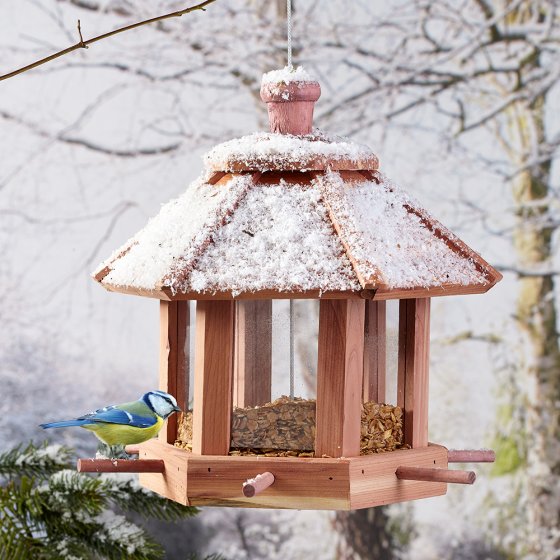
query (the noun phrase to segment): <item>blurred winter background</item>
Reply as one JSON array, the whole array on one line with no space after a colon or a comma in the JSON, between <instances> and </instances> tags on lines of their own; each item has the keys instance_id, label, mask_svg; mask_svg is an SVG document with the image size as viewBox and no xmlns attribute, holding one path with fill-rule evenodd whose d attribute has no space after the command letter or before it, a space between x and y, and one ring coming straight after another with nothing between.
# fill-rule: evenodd
<instances>
[{"instance_id":1,"label":"blurred winter background","mask_svg":"<svg viewBox=\"0 0 560 560\"><path fill-rule=\"evenodd\" d=\"M335 2L327 0L294 0L294 59L321 80L322 96L316 107L315 126L371 145L380 156L382 171L420 200L433 214L504 273L504 280L486 295L436 299L433 310L430 401L430 439L452 448L491 446L499 453L495 466L481 466L475 487L450 486L447 496L415 503L349 514L205 509L197 518L177 527L161 524L155 528L171 559L182 559L191 550L221 552L231 559L287 558L394 559L560 558L560 367L555 280L558 273L559 175L556 160L559 142L560 15L557 0L412 0ZM266 128L266 113L258 94L262 72L285 66L285 0L218 0L206 10L122 34L0 83L0 388L0 449L43 436L38 422L70 417L105 404L132 399L158 384L158 302L105 292L89 276L94 267L147 222L163 203L182 192L201 170L200 156L217 142ZM186 7L176 0L0 0L0 75L77 41L77 19L86 39L124 24ZM88 433L71 430L48 435L92 454L95 443ZM307 315L303 312L297 326L302 340L314 340ZM298 369L304 369L307 349L300 342Z\"/></svg>"}]
</instances>

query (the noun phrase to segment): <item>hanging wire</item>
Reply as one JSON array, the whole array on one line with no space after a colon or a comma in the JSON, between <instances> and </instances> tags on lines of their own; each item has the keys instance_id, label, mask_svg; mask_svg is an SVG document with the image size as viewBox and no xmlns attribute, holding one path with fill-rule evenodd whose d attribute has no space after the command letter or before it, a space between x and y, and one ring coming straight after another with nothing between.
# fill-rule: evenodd
<instances>
[{"instance_id":1,"label":"hanging wire","mask_svg":"<svg viewBox=\"0 0 560 560\"><path fill-rule=\"evenodd\" d=\"M290 398L294 399L295 387L295 349L294 316L294 304L293 300L290 300L289 305L289 337L290 365ZM292 69L292 7L291 0L287 0L287 63L289 68Z\"/></svg>"},{"instance_id":2,"label":"hanging wire","mask_svg":"<svg viewBox=\"0 0 560 560\"><path fill-rule=\"evenodd\" d=\"M289 340L290 362L290 398L293 399L295 391L295 356L294 352L295 348L294 323L294 301L290 299L289 312L289 334L290 338Z\"/></svg>"},{"instance_id":3,"label":"hanging wire","mask_svg":"<svg viewBox=\"0 0 560 560\"><path fill-rule=\"evenodd\" d=\"M292 68L292 7L291 0L287 0L287 40L288 54L288 58L287 62L290 69Z\"/></svg>"}]
</instances>

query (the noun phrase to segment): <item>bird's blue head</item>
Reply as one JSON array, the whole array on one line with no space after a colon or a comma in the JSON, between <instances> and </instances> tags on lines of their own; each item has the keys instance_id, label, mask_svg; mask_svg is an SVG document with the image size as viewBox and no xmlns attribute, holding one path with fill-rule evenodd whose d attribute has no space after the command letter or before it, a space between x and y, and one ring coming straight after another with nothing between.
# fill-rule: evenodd
<instances>
[{"instance_id":1,"label":"bird's blue head","mask_svg":"<svg viewBox=\"0 0 560 560\"><path fill-rule=\"evenodd\" d=\"M163 391L157 390L155 391L149 391L142 396L140 400L144 401L149 408L156 414L164 419L165 419L174 412L180 412L181 410L178 406L175 397Z\"/></svg>"}]
</instances>

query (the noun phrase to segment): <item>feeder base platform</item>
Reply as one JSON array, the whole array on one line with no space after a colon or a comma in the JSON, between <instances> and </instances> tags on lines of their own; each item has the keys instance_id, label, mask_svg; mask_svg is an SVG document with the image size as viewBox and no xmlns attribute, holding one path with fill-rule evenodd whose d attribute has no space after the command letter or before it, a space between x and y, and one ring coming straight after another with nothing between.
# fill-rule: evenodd
<instances>
[{"instance_id":1,"label":"feeder base platform","mask_svg":"<svg viewBox=\"0 0 560 560\"><path fill-rule=\"evenodd\" d=\"M398 467L426 467L447 469L449 453L445 447L433 444L425 448L401 450L353 458L309 458L233 456L200 456L155 439L139 445L139 459L162 459L166 467L163 473L140 473L141 485L163 496L185 505L328 510L351 510L443 495L447 492L447 484L443 482L399 480L395 474ZM243 496L243 483L264 471L274 474L274 483L256 496L249 498Z\"/></svg>"}]
</instances>

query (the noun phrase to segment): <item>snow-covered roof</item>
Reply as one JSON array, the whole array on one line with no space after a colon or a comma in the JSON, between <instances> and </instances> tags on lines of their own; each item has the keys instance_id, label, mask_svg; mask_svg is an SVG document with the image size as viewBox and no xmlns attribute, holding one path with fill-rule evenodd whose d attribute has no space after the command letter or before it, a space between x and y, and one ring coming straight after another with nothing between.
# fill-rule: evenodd
<instances>
[{"instance_id":1,"label":"snow-covered roof","mask_svg":"<svg viewBox=\"0 0 560 560\"><path fill-rule=\"evenodd\" d=\"M156 217L98 268L94 276L106 289L167 299L222 297L250 297L258 294L272 297L292 294L296 297L326 297L347 294L381 299L485 292L500 279L500 274L422 209L403 191L382 176L369 172L327 170L320 172L273 173L254 172L209 174L190 185L184 194L164 206Z\"/></svg>"},{"instance_id":2,"label":"snow-covered roof","mask_svg":"<svg viewBox=\"0 0 560 560\"><path fill-rule=\"evenodd\" d=\"M258 132L217 145L204 156L205 165L209 170L234 172L249 171L303 171L333 169L346 170L378 169L378 158L369 147L338 136L328 135L317 130L313 134L299 136L283 134Z\"/></svg>"},{"instance_id":3,"label":"snow-covered roof","mask_svg":"<svg viewBox=\"0 0 560 560\"><path fill-rule=\"evenodd\" d=\"M320 97L320 87L302 68L286 69L264 75L261 96L268 104L271 133L257 133L218 145L205 156L206 172L178 198L168 203L144 228L98 267L94 277L109 290L168 299L192 299L246 297L360 297L381 299L476 293L486 292L502 276L424 210L403 191L378 173L378 158L367 146L312 130L313 103Z\"/></svg>"}]
</instances>

